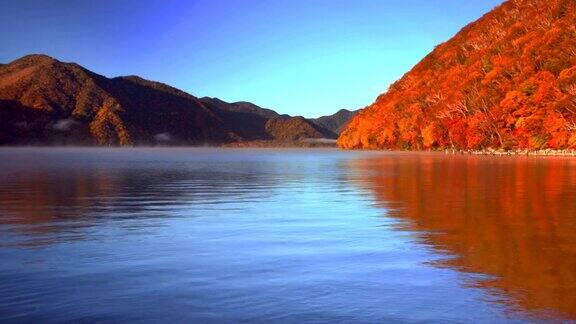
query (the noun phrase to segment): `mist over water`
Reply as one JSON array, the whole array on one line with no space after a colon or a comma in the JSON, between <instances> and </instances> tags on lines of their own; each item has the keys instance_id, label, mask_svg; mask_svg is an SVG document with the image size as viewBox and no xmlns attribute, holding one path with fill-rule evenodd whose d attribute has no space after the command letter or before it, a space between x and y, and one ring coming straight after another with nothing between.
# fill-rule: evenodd
<instances>
[{"instance_id":1,"label":"mist over water","mask_svg":"<svg viewBox=\"0 0 576 324\"><path fill-rule=\"evenodd\" d=\"M417 153L346 152L330 150L155 149L1 148L0 154L0 321L71 321L282 322L347 322L490 321L576 320L576 210L576 161L568 158L496 158Z\"/></svg>"}]
</instances>

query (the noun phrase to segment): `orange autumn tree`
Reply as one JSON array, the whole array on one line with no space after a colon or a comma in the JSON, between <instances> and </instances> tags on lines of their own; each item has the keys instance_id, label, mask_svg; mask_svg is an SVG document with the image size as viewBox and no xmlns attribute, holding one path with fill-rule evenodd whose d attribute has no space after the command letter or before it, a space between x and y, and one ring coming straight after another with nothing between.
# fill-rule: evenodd
<instances>
[{"instance_id":1,"label":"orange autumn tree","mask_svg":"<svg viewBox=\"0 0 576 324\"><path fill-rule=\"evenodd\" d=\"M362 111L351 121L338 140L339 146L345 148L437 149L450 148L469 149L498 148L511 149L576 148L576 0L509 0L462 30L449 41L440 45L371 105Z\"/></svg>"}]
</instances>

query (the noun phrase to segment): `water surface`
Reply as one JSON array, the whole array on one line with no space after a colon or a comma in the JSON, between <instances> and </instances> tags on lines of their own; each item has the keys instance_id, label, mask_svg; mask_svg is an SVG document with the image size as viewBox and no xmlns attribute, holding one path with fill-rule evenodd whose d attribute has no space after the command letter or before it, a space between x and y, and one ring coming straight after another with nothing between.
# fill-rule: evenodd
<instances>
[{"instance_id":1,"label":"water surface","mask_svg":"<svg viewBox=\"0 0 576 324\"><path fill-rule=\"evenodd\" d=\"M0 320L15 322L111 321L238 322L376 322L565 321L576 320L576 162L571 158L446 156L432 153L377 153L325 150L113 149L25 148L0 150Z\"/></svg>"}]
</instances>

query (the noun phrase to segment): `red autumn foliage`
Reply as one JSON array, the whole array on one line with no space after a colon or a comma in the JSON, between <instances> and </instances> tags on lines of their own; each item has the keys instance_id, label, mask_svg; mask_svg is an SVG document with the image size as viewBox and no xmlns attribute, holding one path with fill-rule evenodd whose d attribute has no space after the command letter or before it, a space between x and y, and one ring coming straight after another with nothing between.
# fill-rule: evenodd
<instances>
[{"instance_id":1,"label":"red autumn foliage","mask_svg":"<svg viewBox=\"0 0 576 324\"><path fill-rule=\"evenodd\" d=\"M440 45L371 105L358 114L340 136L338 143L343 148L439 149L448 148L470 149L495 148L513 149L576 148L576 0L509 0L462 30L450 40Z\"/></svg>"}]
</instances>

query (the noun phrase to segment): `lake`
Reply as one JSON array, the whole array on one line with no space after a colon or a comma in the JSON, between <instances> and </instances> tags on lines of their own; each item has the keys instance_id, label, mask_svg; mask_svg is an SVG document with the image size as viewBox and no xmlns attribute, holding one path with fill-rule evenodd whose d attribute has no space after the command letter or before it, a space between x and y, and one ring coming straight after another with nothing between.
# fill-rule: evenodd
<instances>
[{"instance_id":1,"label":"lake","mask_svg":"<svg viewBox=\"0 0 576 324\"><path fill-rule=\"evenodd\" d=\"M326 149L304 150L176 148L97 149L81 148L0 148L0 322L124 322L128 321L218 323L222 322L355 323L399 322L487 322L576 321L576 159L557 157L499 157L446 155L439 153L350 152Z\"/></svg>"}]
</instances>

